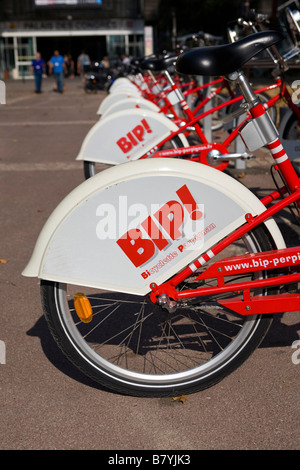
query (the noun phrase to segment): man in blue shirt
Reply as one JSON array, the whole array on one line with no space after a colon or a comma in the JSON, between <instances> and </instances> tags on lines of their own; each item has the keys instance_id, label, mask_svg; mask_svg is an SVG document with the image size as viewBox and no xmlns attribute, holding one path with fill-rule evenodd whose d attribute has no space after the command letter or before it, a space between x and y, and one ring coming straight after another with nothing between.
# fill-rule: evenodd
<instances>
[{"instance_id":1,"label":"man in blue shirt","mask_svg":"<svg viewBox=\"0 0 300 470\"><path fill-rule=\"evenodd\" d=\"M63 92L65 64L64 59L60 54L58 50L55 50L53 55L50 60L48 64L50 69L49 72L54 75L56 81L57 87L58 88L53 91L57 91L61 93Z\"/></svg>"},{"instance_id":2,"label":"man in blue shirt","mask_svg":"<svg viewBox=\"0 0 300 470\"><path fill-rule=\"evenodd\" d=\"M45 62L41 57L41 53L37 52L35 57L36 58L32 60L32 69L34 74L35 82L35 92L37 93L41 93L42 78L43 74L45 71Z\"/></svg>"}]
</instances>

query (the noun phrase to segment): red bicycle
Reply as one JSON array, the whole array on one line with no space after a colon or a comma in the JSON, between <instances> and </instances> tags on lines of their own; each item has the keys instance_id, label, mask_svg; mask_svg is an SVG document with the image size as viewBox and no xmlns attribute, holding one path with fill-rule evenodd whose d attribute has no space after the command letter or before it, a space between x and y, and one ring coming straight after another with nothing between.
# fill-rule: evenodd
<instances>
[{"instance_id":1,"label":"red bicycle","mask_svg":"<svg viewBox=\"0 0 300 470\"><path fill-rule=\"evenodd\" d=\"M231 83L239 86L251 116L240 129L243 138L249 146L266 146L273 156L276 168L283 181L282 186L260 200L238 181L207 165L176 159L148 159L115 166L82 183L55 210L40 235L32 257L23 274L40 278L42 302L47 321L56 341L68 358L89 377L118 392L140 396L177 396L184 393L192 393L215 384L242 364L260 343L267 332L274 313L299 310L300 246L287 247L273 217L286 207L300 208L300 180L280 142L276 128L240 68L254 56L282 39L276 31L267 31L252 35L236 43L187 51L178 58L176 66L180 73L207 75L222 75Z\"/></svg>"},{"instance_id":2,"label":"red bicycle","mask_svg":"<svg viewBox=\"0 0 300 470\"><path fill-rule=\"evenodd\" d=\"M199 162L212 166L221 171L227 168L230 161L253 158L252 154L246 151L241 153L232 151L239 137L239 130L250 117L246 104L242 95L236 96L232 90L232 86L222 77L195 88L189 88L184 94L180 88L179 81L173 78L168 70L169 66L174 63L174 56L161 59L149 59L139 64L146 70L150 70L151 74L164 75L170 85L161 92L153 96L148 93L148 98L158 103L163 100L161 112L168 115L172 115L178 129L170 132L153 146L144 151L145 146L143 140L135 142L134 151L139 144L143 147L138 158L158 158L177 157ZM265 107L271 114L273 120L276 121L276 106L281 99L286 103L291 112L289 119L284 121L284 126L280 125L280 134L286 147L286 141L294 137L295 131L295 124L300 118L300 110L293 102L291 92L285 81L284 74L286 67L281 66L277 71L275 83L258 89L253 92L259 96ZM228 122L227 126L230 130L222 141L216 139L211 141L204 131L202 123L210 116L218 117L213 123L218 130L223 123L221 119ZM101 146L99 146L93 160L85 155L79 158L84 160L84 172L86 179L98 172L96 163L110 163L109 159L103 162ZM187 103L188 96L194 93L198 93L212 86L218 86L203 99L191 109ZM116 143L116 130L118 126L117 116L115 121L112 121L110 129L105 131L105 140L109 139L107 144L111 149ZM174 104L170 103L169 96L171 92L175 97L181 113L176 112ZM178 137L183 134L189 138L189 144L184 146ZM124 152L124 161L132 160L130 146L128 153ZM210 103L216 103L219 99L219 104L210 106L209 110L201 111ZM277 51L277 55L281 60L280 64L286 64L286 60ZM273 94L272 98L267 95L271 90ZM227 98L224 97L224 90L227 90ZM238 126L234 119L239 118ZM85 140L85 142L89 140L89 133ZM193 83L188 80L189 86ZM91 133L96 134L92 128Z\"/></svg>"}]
</instances>

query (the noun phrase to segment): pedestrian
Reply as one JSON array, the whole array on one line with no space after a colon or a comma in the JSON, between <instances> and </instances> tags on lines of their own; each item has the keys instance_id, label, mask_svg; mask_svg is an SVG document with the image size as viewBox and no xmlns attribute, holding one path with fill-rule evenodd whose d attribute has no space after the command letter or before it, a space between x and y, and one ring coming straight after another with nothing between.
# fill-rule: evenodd
<instances>
[{"instance_id":1,"label":"pedestrian","mask_svg":"<svg viewBox=\"0 0 300 470\"><path fill-rule=\"evenodd\" d=\"M84 74L87 70L86 69L90 66L91 62L90 57L86 54L84 50L82 50L80 55L78 56L77 61L77 72L83 79Z\"/></svg>"},{"instance_id":2,"label":"pedestrian","mask_svg":"<svg viewBox=\"0 0 300 470\"><path fill-rule=\"evenodd\" d=\"M101 59L101 63L104 69L109 69L110 65L109 58L108 56L104 56L102 60Z\"/></svg>"},{"instance_id":3,"label":"pedestrian","mask_svg":"<svg viewBox=\"0 0 300 470\"><path fill-rule=\"evenodd\" d=\"M122 57L122 64L123 72L127 74L129 72L130 66L130 58L126 55L124 54Z\"/></svg>"},{"instance_id":4,"label":"pedestrian","mask_svg":"<svg viewBox=\"0 0 300 470\"><path fill-rule=\"evenodd\" d=\"M49 65L49 73L54 75L54 77L56 81L56 88L52 91L56 91L60 93L63 93L64 86L64 82L65 64L63 56L61 56L58 50L55 50L53 55L48 63Z\"/></svg>"},{"instance_id":5,"label":"pedestrian","mask_svg":"<svg viewBox=\"0 0 300 470\"><path fill-rule=\"evenodd\" d=\"M123 54L122 57L122 61L123 65L127 66L130 65L130 58L125 54Z\"/></svg>"},{"instance_id":6,"label":"pedestrian","mask_svg":"<svg viewBox=\"0 0 300 470\"><path fill-rule=\"evenodd\" d=\"M66 70L65 68L65 77L68 78L74 78L75 71L74 68L74 60L73 60L71 55L65 55L64 58Z\"/></svg>"},{"instance_id":7,"label":"pedestrian","mask_svg":"<svg viewBox=\"0 0 300 470\"><path fill-rule=\"evenodd\" d=\"M40 53L36 51L35 59L32 60L32 71L34 75L35 83L35 93L41 93L43 72L44 74L45 70L45 62L42 58Z\"/></svg>"}]
</instances>

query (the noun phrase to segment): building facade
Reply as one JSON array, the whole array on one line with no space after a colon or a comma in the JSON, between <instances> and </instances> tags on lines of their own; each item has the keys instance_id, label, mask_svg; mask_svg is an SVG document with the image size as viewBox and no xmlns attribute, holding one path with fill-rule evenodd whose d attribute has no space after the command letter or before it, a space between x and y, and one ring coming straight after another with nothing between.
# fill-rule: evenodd
<instances>
[{"instance_id":1,"label":"building facade","mask_svg":"<svg viewBox=\"0 0 300 470\"><path fill-rule=\"evenodd\" d=\"M148 53L151 49L151 37L152 29L151 25L145 26L156 8L157 0L21 0L1 0L0 5L0 78L26 78L31 76L31 61L37 51L41 52L44 59L48 61L56 48L63 54L71 55L75 62L82 49L90 56L91 60L100 60L107 55L112 60L119 58L124 54L132 56L145 56L145 33L147 37Z\"/></svg>"}]
</instances>

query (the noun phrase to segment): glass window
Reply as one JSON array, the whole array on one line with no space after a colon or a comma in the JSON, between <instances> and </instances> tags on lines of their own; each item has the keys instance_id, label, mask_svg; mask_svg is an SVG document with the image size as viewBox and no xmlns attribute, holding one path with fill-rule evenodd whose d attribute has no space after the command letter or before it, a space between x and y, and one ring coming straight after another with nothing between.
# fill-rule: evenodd
<instances>
[{"instance_id":1,"label":"glass window","mask_svg":"<svg viewBox=\"0 0 300 470\"><path fill-rule=\"evenodd\" d=\"M15 67L14 47L12 38L1 38L0 41L0 75L1 79L6 79L10 73Z\"/></svg>"},{"instance_id":2,"label":"glass window","mask_svg":"<svg viewBox=\"0 0 300 470\"><path fill-rule=\"evenodd\" d=\"M113 35L108 37L108 53L110 58L112 59L116 59L121 58L122 55L125 54L125 36L119 35Z\"/></svg>"},{"instance_id":3,"label":"glass window","mask_svg":"<svg viewBox=\"0 0 300 470\"><path fill-rule=\"evenodd\" d=\"M144 39L143 35L129 35L129 55L135 57L142 57L144 54Z\"/></svg>"}]
</instances>

